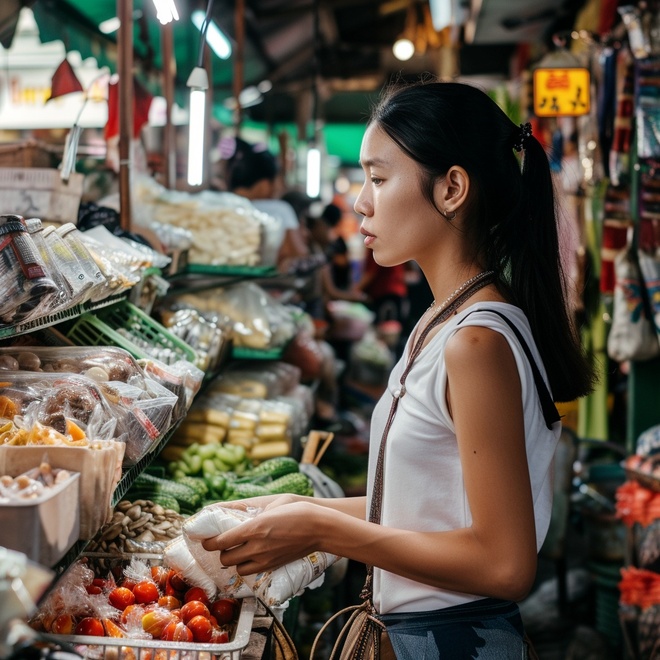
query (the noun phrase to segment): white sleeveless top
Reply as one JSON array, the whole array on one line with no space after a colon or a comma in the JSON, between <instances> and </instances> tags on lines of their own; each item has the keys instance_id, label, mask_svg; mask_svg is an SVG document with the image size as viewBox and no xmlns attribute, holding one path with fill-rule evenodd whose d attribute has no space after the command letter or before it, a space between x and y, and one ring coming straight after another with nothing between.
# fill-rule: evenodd
<instances>
[{"instance_id":1,"label":"white sleeveless top","mask_svg":"<svg viewBox=\"0 0 660 660\"><path fill-rule=\"evenodd\" d=\"M406 395L401 399L387 439L384 469L384 487L381 524L394 528L422 531L438 531L465 528L471 525L471 514L464 486L454 426L446 404L446 371L443 351L448 340L459 327L482 326L498 331L507 339L515 358L521 382L526 446L535 514L537 549L541 547L549 527L552 503L552 461L561 430L561 422L556 422L550 431L546 426L529 362L514 333L502 318L486 309L497 310L511 320L525 339L546 383L547 378L526 318L520 309L507 303L481 302L470 306L449 320L431 339L416 360L406 380ZM373 581L374 604L380 613L430 611L471 601L484 597L430 587L376 568ZM367 506L369 512L379 445L391 404L392 395L400 386L400 378L412 347L409 339L405 354L393 369L388 382L388 389L375 407L371 422Z\"/></svg>"}]
</instances>

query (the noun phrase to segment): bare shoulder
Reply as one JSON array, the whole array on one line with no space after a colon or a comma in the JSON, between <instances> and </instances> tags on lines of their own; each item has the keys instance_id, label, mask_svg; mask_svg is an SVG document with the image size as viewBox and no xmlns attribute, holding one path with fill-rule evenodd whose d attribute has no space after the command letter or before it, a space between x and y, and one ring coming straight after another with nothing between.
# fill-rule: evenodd
<instances>
[{"instance_id":1,"label":"bare shoulder","mask_svg":"<svg viewBox=\"0 0 660 660\"><path fill-rule=\"evenodd\" d=\"M459 374L473 373L482 375L491 371L495 374L500 374L505 379L517 373L517 369L512 351L506 338L498 331L481 326L468 326L458 329L447 342L445 349L445 361L448 372Z\"/></svg>"}]
</instances>

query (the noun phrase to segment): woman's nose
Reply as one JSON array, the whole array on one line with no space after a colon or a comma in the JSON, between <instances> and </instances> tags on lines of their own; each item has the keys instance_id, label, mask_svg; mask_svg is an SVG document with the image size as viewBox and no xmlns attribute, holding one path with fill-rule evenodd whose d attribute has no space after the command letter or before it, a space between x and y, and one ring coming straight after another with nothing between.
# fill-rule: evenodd
<instances>
[{"instance_id":1,"label":"woman's nose","mask_svg":"<svg viewBox=\"0 0 660 660\"><path fill-rule=\"evenodd\" d=\"M367 216L371 214L373 210L373 207L371 203L367 198L365 192L365 188L363 187L358 196L354 204L354 209L357 214Z\"/></svg>"}]
</instances>

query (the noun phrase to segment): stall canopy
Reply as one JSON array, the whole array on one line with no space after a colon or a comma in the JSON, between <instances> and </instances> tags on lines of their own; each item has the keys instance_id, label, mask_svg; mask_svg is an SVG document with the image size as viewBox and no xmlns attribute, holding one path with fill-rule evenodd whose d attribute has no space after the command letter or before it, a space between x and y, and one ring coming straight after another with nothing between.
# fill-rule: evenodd
<instances>
[{"instance_id":1,"label":"stall canopy","mask_svg":"<svg viewBox=\"0 0 660 660\"><path fill-rule=\"evenodd\" d=\"M249 87L267 79L272 86L267 101L249 110L248 114L260 121L295 121L301 93L314 87L320 94L322 117L329 122L363 122L373 94L390 76L404 70L404 65L392 57L391 44L414 24L416 44L421 53L405 64L405 73L437 70L437 40L428 29L429 5L428 0L245 0L244 84ZM570 28L584 0L484 0L479 3L451 0L457 26L449 39L460 42L461 73L507 76L511 53L519 42L548 40L554 31ZM116 63L116 34L103 34L98 25L116 16L117 0L1 0L0 5L0 39L5 47L10 41L19 8L29 6L34 10L42 41L61 39L68 50L78 50L83 57L91 56L114 70ZM153 0L134 0L135 15L134 30L135 53L146 80L162 68L161 29L155 15ZM182 88L198 57L199 33L191 21L192 11L207 8L204 0L175 0L181 19L174 24L174 53L177 69L177 85ZM234 57L224 60L212 57L212 77L217 103L233 95ZM213 19L231 41L235 39L235 0L214 0ZM472 24L469 44L464 39L465 25Z\"/></svg>"}]
</instances>

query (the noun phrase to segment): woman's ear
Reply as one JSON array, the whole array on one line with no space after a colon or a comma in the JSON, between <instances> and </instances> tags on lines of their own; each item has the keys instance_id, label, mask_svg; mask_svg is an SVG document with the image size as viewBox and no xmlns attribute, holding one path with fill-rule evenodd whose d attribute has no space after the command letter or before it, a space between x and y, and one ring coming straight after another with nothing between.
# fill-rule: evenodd
<instances>
[{"instance_id":1,"label":"woman's ear","mask_svg":"<svg viewBox=\"0 0 660 660\"><path fill-rule=\"evenodd\" d=\"M444 215L449 215L456 214L465 203L468 197L470 186L470 179L465 169L459 166L452 166L447 172L443 178L437 181L434 194L436 205Z\"/></svg>"}]
</instances>

